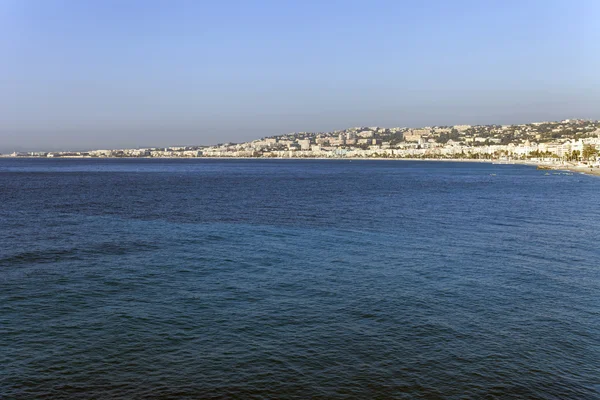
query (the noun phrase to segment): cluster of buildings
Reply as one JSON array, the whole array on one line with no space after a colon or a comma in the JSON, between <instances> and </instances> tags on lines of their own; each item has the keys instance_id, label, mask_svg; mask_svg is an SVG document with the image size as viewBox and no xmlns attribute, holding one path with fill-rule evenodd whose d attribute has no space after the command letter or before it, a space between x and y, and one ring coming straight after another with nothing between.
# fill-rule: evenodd
<instances>
[{"instance_id":1,"label":"cluster of buildings","mask_svg":"<svg viewBox=\"0 0 600 400\"><path fill-rule=\"evenodd\" d=\"M416 158L530 160L537 161L595 161L599 155L596 149L600 149L600 122L589 120L565 120L558 122L544 122L516 125L465 125L406 128L358 127L330 132L300 132L268 137L244 143L229 143L212 146L193 146L162 148L103 150L80 152L29 153L14 153L10 156L51 157L239 157L302 158Z\"/></svg>"}]
</instances>

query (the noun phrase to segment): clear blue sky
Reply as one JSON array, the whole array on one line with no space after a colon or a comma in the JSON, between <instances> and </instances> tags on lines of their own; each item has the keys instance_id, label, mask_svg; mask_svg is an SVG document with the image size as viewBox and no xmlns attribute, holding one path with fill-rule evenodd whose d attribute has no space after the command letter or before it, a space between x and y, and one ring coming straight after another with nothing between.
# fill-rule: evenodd
<instances>
[{"instance_id":1,"label":"clear blue sky","mask_svg":"<svg viewBox=\"0 0 600 400\"><path fill-rule=\"evenodd\" d=\"M212 143L241 140L294 131L322 131L354 126L415 126L469 123L515 123L576 117L600 119L600 1L508 0L372 1L304 1L56 0L0 0L0 152L21 149L95 148Z\"/></svg>"}]
</instances>

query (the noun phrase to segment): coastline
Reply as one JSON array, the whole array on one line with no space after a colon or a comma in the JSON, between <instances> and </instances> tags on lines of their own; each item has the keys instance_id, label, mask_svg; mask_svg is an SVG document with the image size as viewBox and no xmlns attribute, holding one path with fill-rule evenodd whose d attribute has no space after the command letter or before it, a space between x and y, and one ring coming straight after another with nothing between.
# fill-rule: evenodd
<instances>
[{"instance_id":1,"label":"coastline","mask_svg":"<svg viewBox=\"0 0 600 400\"><path fill-rule=\"evenodd\" d=\"M18 156L0 155L0 159L51 159L55 160L64 159L142 159L146 160L151 159L184 160L210 159L223 160L233 159L238 160L315 160L350 160L354 161L357 160L396 161L455 162L489 163L505 165L516 164L523 164L535 166L546 164L527 160L516 160L480 159L467 159L457 158L453 159L431 158L420 158L400 157L402 158L384 157L252 157L232 156L222 157L224 156L206 157L150 157L146 156L142 157L100 157L78 156L45 157L35 156Z\"/></svg>"},{"instance_id":2,"label":"coastline","mask_svg":"<svg viewBox=\"0 0 600 400\"><path fill-rule=\"evenodd\" d=\"M533 167L544 166L551 170L558 170L571 172L594 176L600 176L600 167L596 167L573 165L556 164L526 160L509 160L487 159L450 159L428 158L393 158L371 157L367 158L361 157L261 157L162 157L96 157L74 156L65 156L50 158L55 160L66 159L109 159L113 160L118 159L141 159L192 160L203 159L226 160L230 159L239 160L329 160L352 161L409 161L432 162L489 163L500 165L524 165ZM49 159L45 157L27 156L13 156L1 155L0 159Z\"/></svg>"},{"instance_id":3,"label":"coastline","mask_svg":"<svg viewBox=\"0 0 600 400\"><path fill-rule=\"evenodd\" d=\"M568 171L570 172L593 176L600 176L600 168L596 167L596 168L585 167L581 166L561 166L557 167L553 167L552 170Z\"/></svg>"}]
</instances>

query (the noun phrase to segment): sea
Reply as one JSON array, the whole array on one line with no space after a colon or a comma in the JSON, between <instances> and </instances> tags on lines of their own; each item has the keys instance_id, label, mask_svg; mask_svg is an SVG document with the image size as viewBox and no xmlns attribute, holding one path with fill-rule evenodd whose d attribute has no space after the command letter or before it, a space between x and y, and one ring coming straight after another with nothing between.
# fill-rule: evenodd
<instances>
[{"instance_id":1,"label":"sea","mask_svg":"<svg viewBox=\"0 0 600 400\"><path fill-rule=\"evenodd\" d=\"M530 166L482 163L382 160L49 159L0 159L0 399L600 399L600 178L563 171L542 171Z\"/></svg>"}]
</instances>

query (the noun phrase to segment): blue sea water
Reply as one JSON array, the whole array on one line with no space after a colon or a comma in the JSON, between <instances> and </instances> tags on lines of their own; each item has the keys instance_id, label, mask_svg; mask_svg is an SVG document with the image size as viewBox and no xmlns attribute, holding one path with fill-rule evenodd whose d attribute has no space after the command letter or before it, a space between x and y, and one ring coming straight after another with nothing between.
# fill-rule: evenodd
<instances>
[{"instance_id":1,"label":"blue sea water","mask_svg":"<svg viewBox=\"0 0 600 400\"><path fill-rule=\"evenodd\" d=\"M544 172L528 166L436 162L337 160L85 160L1 159L0 164L0 398L15 399L293 398L504 399L600 399L600 178Z\"/></svg>"}]
</instances>

